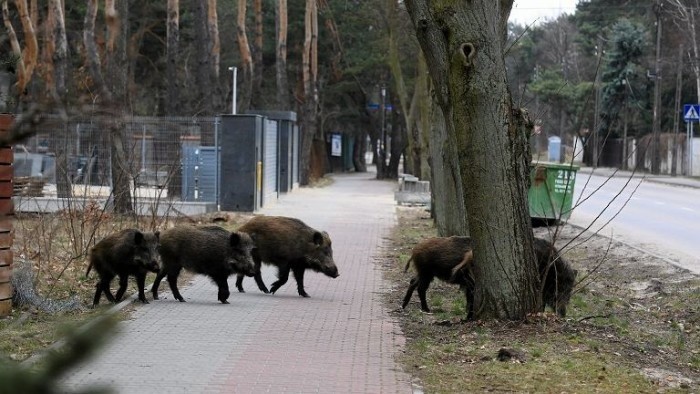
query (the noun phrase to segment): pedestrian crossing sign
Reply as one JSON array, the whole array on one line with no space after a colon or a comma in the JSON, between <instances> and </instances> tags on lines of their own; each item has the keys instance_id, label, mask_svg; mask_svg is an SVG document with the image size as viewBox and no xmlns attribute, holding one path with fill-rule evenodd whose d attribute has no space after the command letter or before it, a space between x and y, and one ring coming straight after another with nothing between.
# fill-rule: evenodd
<instances>
[{"instance_id":1,"label":"pedestrian crossing sign","mask_svg":"<svg viewBox=\"0 0 700 394\"><path fill-rule=\"evenodd\" d=\"M684 107L683 114L684 112L684 118L685 122L696 122L700 121L700 105L689 104L685 104Z\"/></svg>"}]
</instances>

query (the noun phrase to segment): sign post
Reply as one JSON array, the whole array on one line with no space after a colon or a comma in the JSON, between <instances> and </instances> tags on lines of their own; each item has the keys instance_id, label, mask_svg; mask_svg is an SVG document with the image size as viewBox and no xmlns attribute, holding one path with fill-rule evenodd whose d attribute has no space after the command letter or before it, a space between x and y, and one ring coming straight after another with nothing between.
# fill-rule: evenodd
<instances>
[{"instance_id":1,"label":"sign post","mask_svg":"<svg viewBox=\"0 0 700 394\"><path fill-rule=\"evenodd\" d=\"M700 122L700 104L684 104L684 120L686 123L686 137L687 149L686 151L688 159L687 160L687 170L686 175L692 175L692 160L693 155L692 151L693 125L694 122Z\"/></svg>"}]
</instances>

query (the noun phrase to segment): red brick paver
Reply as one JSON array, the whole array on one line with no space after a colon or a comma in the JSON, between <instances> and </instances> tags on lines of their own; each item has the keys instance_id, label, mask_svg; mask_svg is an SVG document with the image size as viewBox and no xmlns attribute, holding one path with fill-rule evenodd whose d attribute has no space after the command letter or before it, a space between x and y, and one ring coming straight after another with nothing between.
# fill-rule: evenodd
<instances>
[{"instance_id":1,"label":"red brick paver","mask_svg":"<svg viewBox=\"0 0 700 394\"><path fill-rule=\"evenodd\" d=\"M229 306L216 302L216 287L205 278L199 277L182 293L188 303L178 303L165 292L166 299L139 307L132 320L120 324L118 336L97 359L69 376L65 382L67 386L84 388L106 383L123 393L185 392L198 393L410 393L412 389L409 376L401 371L394 358L404 345L404 339L397 324L389 315L380 297L385 288L380 268L373 262L396 219L393 198L394 184L375 180L372 174L335 175L333 185L324 188L296 190L280 199L278 203L263 210L262 214L298 217L316 229L328 231L333 241L334 256L341 275L335 279L310 271L305 274L305 287L311 298L298 297L293 277L274 295L261 294L251 277L244 280L245 294L232 293ZM275 280L275 269L263 267L263 277L268 286ZM232 277L228 282L235 292Z\"/></svg>"}]
</instances>

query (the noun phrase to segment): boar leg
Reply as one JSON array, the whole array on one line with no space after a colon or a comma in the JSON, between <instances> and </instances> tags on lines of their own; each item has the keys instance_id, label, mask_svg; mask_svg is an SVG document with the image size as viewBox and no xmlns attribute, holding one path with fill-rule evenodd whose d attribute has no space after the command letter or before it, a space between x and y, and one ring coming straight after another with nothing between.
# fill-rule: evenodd
<instances>
[{"instance_id":1,"label":"boar leg","mask_svg":"<svg viewBox=\"0 0 700 394\"><path fill-rule=\"evenodd\" d=\"M303 284L305 269L306 268L298 266L294 266L293 269L293 274L295 279L297 283L298 294L303 297L307 298L310 296L305 292L304 287L304 282Z\"/></svg>"},{"instance_id":2,"label":"boar leg","mask_svg":"<svg viewBox=\"0 0 700 394\"><path fill-rule=\"evenodd\" d=\"M172 292L174 298L181 302L185 302L184 298L181 295L177 286L177 281L180 271L183 267L177 267L176 269L168 268L167 279Z\"/></svg>"},{"instance_id":3,"label":"boar leg","mask_svg":"<svg viewBox=\"0 0 700 394\"><path fill-rule=\"evenodd\" d=\"M116 294L115 295L115 299L118 303L122 298L126 290L128 282L128 274L119 274L119 287Z\"/></svg>"},{"instance_id":4,"label":"boar leg","mask_svg":"<svg viewBox=\"0 0 700 394\"><path fill-rule=\"evenodd\" d=\"M418 284L417 289L421 304L421 309L425 312L430 312L430 308L428 306L426 298L426 292L429 286L432 281L433 277L432 276L428 278L423 277L418 280Z\"/></svg>"},{"instance_id":5,"label":"boar leg","mask_svg":"<svg viewBox=\"0 0 700 394\"><path fill-rule=\"evenodd\" d=\"M237 276L236 283L236 287L240 293L245 293L245 291L242 286L243 278L244 280L244 275L242 274L238 274ZM256 273L257 275L257 272Z\"/></svg>"},{"instance_id":6,"label":"boar leg","mask_svg":"<svg viewBox=\"0 0 700 394\"><path fill-rule=\"evenodd\" d=\"M403 300L402 308L405 309L410 300L415 289L418 285L418 277L413 277L411 280L405 296Z\"/></svg>"},{"instance_id":7,"label":"boar leg","mask_svg":"<svg viewBox=\"0 0 700 394\"><path fill-rule=\"evenodd\" d=\"M255 269L255 273L254 278L258 286L260 291L267 294L269 293L268 289L262 279L261 272L261 265L262 261L258 249L253 249L252 253L252 257L254 261ZM240 280L242 283L242 276L238 276L241 278ZM242 287L239 287L239 291L241 291ZM238 280L237 285L238 287Z\"/></svg>"},{"instance_id":8,"label":"boar leg","mask_svg":"<svg viewBox=\"0 0 700 394\"><path fill-rule=\"evenodd\" d=\"M145 283L146 274L144 272L140 272L135 275L139 294L138 297L141 302L145 304L149 303L146 298L144 293Z\"/></svg>"},{"instance_id":9,"label":"boar leg","mask_svg":"<svg viewBox=\"0 0 700 394\"><path fill-rule=\"evenodd\" d=\"M228 283L226 277L222 278L220 278L215 280L216 285L217 283L218 289L218 299L221 303L225 304L229 304L230 303L226 300L229 298L230 294Z\"/></svg>"},{"instance_id":10,"label":"boar leg","mask_svg":"<svg viewBox=\"0 0 700 394\"><path fill-rule=\"evenodd\" d=\"M101 277L100 281L96 285L96 291L95 296L93 302L93 307L98 305L101 294L104 293L109 302L115 303L116 301L112 295L110 289L110 282L115 276L108 274L103 277Z\"/></svg>"},{"instance_id":11,"label":"boar leg","mask_svg":"<svg viewBox=\"0 0 700 394\"><path fill-rule=\"evenodd\" d=\"M282 285L284 285L288 280L290 269L291 268L287 265L283 265L285 266L280 266L278 272L278 280L274 282L271 286L270 291L273 295Z\"/></svg>"},{"instance_id":12,"label":"boar leg","mask_svg":"<svg viewBox=\"0 0 700 394\"><path fill-rule=\"evenodd\" d=\"M473 280L470 276L467 279L467 284L465 287L465 292L467 304L467 320L474 320L474 289L475 285Z\"/></svg>"},{"instance_id":13,"label":"boar leg","mask_svg":"<svg viewBox=\"0 0 700 394\"><path fill-rule=\"evenodd\" d=\"M93 304L93 308L97 306L101 297L102 292L103 292L102 286L102 282L101 280L94 286L96 287L96 291L94 297Z\"/></svg>"},{"instance_id":14,"label":"boar leg","mask_svg":"<svg viewBox=\"0 0 700 394\"><path fill-rule=\"evenodd\" d=\"M153 300L158 300L159 298L158 291L160 283L162 280L167 274L166 270L165 269L161 269L161 271L157 274L153 284L152 287Z\"/></svg>"}]
</instances>

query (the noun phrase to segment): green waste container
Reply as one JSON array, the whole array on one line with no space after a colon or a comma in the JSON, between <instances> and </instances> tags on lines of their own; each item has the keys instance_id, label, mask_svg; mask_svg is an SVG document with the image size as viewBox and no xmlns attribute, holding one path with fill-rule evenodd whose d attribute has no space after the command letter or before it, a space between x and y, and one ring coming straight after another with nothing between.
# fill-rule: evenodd
<instances>
[{"instance_id":1,"label":"green waste container","mask_svg":"<svg viewBox=\"0 0 700 394\"><path fill-rule=\"evenodd\" d=\"M575 165L545 162L531 163L530 178L531 182L528 194L529 209L531 218L553 220L563 220L568 219L571 214L575 179L579 167Z\"/></svg>"}]
</instances>

